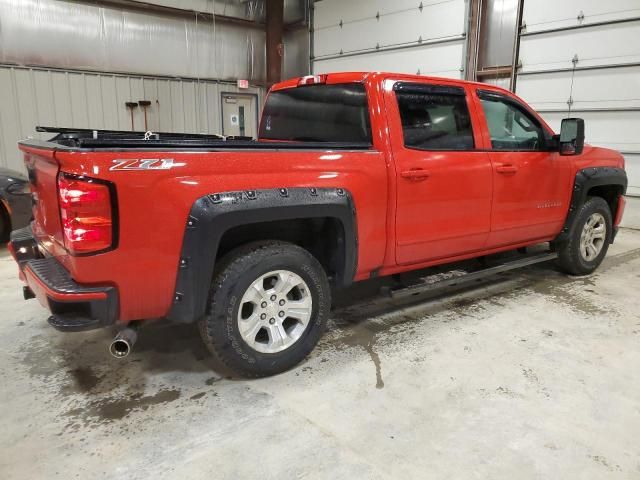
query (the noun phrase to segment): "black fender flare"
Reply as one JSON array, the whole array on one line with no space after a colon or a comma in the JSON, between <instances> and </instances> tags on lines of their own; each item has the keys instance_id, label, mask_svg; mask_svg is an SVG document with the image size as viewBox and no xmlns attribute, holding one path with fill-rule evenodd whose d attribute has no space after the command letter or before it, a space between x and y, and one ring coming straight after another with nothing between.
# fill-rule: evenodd
<instances>
[{"instance_id":1,"label":"black fender flare","mask_svg":"<svg viewBox=\"0 0 640 480\"><path fill-rule=\"evenodd\" d=\"M342 224L344 237L343 253L336 281L340 285L349 285L353 280L357 263L357 241L356 212L351 194L343 188L283 188L225 192L209 194L199 198L193 203L186 223L172 304L167 317L171 322L188 323L196 321L205 315L218 250L224 233L237 226L268 221L331 217L337 219Z\"/></svg>"},{"instance_id":2,"label":"black fender flare","mask_svg":"<svg viewBox=\"0 0 640 480\"><path fill-rule=\"evenodd\" d=\"M573 192L568 214L563 229L556 239L556 241L561 241L565 240L569 237L579 208L583 205L587 198L589 190L598 186L616 186L620 187L622 196L626 193L628 180L625 170L621 168L611 167L590 167L577 172L574 182ZM615 217L616 212L612 210L612 215Z\"/></svg>"}]
</instances>

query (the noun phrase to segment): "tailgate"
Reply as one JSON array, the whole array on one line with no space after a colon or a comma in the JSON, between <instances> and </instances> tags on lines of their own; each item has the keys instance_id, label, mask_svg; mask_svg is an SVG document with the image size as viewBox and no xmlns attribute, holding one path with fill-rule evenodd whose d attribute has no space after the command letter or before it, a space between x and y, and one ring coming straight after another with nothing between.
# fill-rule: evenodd
<instances>
[{"instance_id":1,"label":"tailgate","mask_svg":"<svg viewBox=\"0 0 640 480\"><path fill-rule=\"evenodd\" d=\"M33 201L33 215L34 221L32 225L34 236L47 248L62 246L63 240L58 200L57 176L59 169L59 165L55 158L55 149L44 149L20 145L20 149L24 152L24 160L28 175Z\"/></svg>"}]
</instances>

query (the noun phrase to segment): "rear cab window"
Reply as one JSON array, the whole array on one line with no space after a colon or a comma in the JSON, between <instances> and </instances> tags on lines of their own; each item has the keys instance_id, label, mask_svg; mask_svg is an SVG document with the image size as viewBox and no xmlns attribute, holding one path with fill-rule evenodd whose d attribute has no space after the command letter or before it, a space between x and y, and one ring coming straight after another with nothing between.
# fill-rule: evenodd
<instances>
[{"instance_id":1,"label":"rear cab window","mask_svg":"<svg viewBox=\"0 0 640 480\"><path fill-rule=\"evenodd\" d=\"M461 151L474 149L474 142L472 124L464 89L460 87L423 84L403 83L397 83L394 87L401 119L405 147L411 149Z\"/></svg>"},{"instance_id":2,"label":"rear cab window","mask_svg":"<svg viewBox=\"0 0 640 480\"><path fill-rule=\"evenodd\" d=\"M308 142L335 142L361 144L365 146L372 146L372 138L368 104L365 86L360 83L306 85L274 91L269 94L263 110L259 136L261 140Z\"/></svg>"}]
</instances>

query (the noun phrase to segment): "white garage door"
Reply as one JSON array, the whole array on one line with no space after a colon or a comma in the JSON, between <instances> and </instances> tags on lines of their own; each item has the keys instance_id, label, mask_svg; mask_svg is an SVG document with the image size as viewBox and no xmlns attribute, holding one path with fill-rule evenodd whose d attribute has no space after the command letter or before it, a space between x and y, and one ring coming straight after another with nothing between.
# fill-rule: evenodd
<instances>
[{"instance_id":1,"label":"white garage door","mask_svg":"<svg viewBox=\"0 0 640 480\"><path fill-rule=\"evenodd\" d=\"M640 195L640 0L562 0L530 0L524 2L523 27L521 31L519 56L520 64L516 86L517 93L533 105L557 131L562 118L568 116L570 104L571 115L585 118L587 142L621 151L626 159L629 178L629 195Z\"/></svg>"},{"instance_id":2,"label":"white garage door","mask_svg":"<svg viewBox=\"0 0 640 480\"><path fill-rule=\"evenodd\" d=\"M385 71L461 78L465 52L466 0L428 0L424 1L404 0L389 1L383 0L324 0L314 3L313 50L313 71L318 74L339 71Z\"/></svg>"}]
</instances>

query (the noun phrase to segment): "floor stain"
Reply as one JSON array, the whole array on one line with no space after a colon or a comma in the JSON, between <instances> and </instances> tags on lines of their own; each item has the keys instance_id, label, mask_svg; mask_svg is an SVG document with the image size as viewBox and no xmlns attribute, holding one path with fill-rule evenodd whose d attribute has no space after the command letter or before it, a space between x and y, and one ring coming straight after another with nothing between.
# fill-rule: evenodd
<instances>
[{"instance_id":1,"label":"floor stain","mask_svg":"<svg viewBox=\"0 0 640 480\"><path fill-rule=\"evenodd\" d=\"M88 392L95 388L100 382L102 377L98 376L90 367L79 367L74 369L69 372L74 381L75 389L80 392Z\"/></svg>"},{"instance_id":2,"label":"floor stain","mask_svg":"<svg viewBox=\"0 0 640 480\"><path fill-rule=\"evenodd\" d=\"M339 339L343 344L352 347L358 347L364 349L369 355L374 365L376 374L376 388L380 389L384 388L384 382L382 376L382 369L380 357L375 348L376 336L378 332L390 328L386 324L373 323L365 325L360 325L352 330L351 334L344 338Z\"/></svg>"},{"instance_id":3,"label":"floor stain","mask_svg":"<svg viewBox=\"0 0 640 480\"><path fill-rule=\"evenodd\" d=\"M204 382L208 386L214 385L213 384L222 380L222 377L212 377L208 379Z\"/></svg>"},{"instance_id":4,"label":"floor stain","mask_svg":"<svg viewBox=\"0 0 640 480\"><path fill-rule=\"evenodd\" d=\"M169 403L179 399L181 394L179 390L171 389L161 390L154 394L150 395L144 395L141 393L137 393L122 397L97 399L89 402L82 407L72 409L66 412L66 416L73 418L74 422L79 421L85 426L97 423L106 423L120 420L126 417L131 413L135 411L145 411L151 406Z\"/></svg>"},{"instance_id":5,"label":"floor stain","mask_svg":"<svg viewBox=\"0 0 640 480\"><path fill-rule=\"evenodd\" d=\"M369 354L375 366L376 372L376 388L380 389L384 388L384 382L382 378L380 357L373 347L374 341L373 339L366 345L365 349Z\"/></svg>"},{"instance_id":6,"label":"floor stain","mask_svg":"<svg viewBox=\"0 0 640 480\"><path fill-rule=\"evenodd\" d=\"M609 461L604 457L599 455L588 455L588 459L589 458L594 461L594 462L604 466L605 467L610 471L614 471L615 470L620 471L622 470L620 466L621 465L611 465Z\"/></svg>"}]
</instances>

